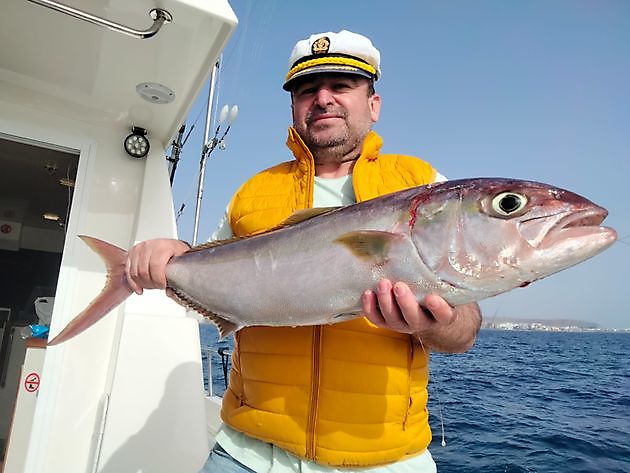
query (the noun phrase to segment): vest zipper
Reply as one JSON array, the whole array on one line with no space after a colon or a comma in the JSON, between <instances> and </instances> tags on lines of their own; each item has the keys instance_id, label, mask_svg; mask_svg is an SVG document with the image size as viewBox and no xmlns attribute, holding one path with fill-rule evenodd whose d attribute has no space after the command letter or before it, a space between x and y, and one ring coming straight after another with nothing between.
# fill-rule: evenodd
<instances>
[{"instance_id":1,"label":"vest zipper","mask_svg":"<svg viewBox=\"0 0 630 473\"><path fill-rule=\"evenodd\" d=\"M312 375L308 417L307 416L306 437L306 450L305 454L307 459L311 460L315 460L315 430L318 406L318 398L320 379L320 368L321 348L322 326L313 326L312 347L312 362L311 371Z\"/></svg>"},{"instance_id":2,"label":"vest zipper","mask_svg":"<svg viewBox=\"0 0 630 473\"><path fill-rule=\"evenodd\" d=\"M414 343L413 336L410 335L408 338L408 354L407 359L408 381L407 390L408 388L407 397L407 402L406 411L402 423L402 427L403 431L406 430L407 423L412 404L412 395L411 391L412 381L412 372L414 352Z\"/></svg>"}]
</instances>

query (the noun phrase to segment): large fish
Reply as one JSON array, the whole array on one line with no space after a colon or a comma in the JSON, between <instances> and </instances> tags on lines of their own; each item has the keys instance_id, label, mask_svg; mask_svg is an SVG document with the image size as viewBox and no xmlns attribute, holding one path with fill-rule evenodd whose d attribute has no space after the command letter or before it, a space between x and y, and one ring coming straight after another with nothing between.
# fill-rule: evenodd
<instances>
[{"instance_id":1,"label":"large fish","mask_svg":"<svg viewBox=\"0 0 630 473\"><path fill-rule=\"evenodd\" d=\"M253 237L201 245L170 261L166 269L168 285L182 304L194 309L214 321L223 337L245 326L297 326L335 323L359 316L361 311L361 294L383 278L408 283L419 301L428 293L437 293L453 305L477 301L525 285L588 259L611 245L616 239L616 231L600 226L608 212L577 194L541 183L497 178L481 178L452 181L408 189L347 207L299 212L281 227ZM104 258L110 275L104 291L49 344L53 345L69 339L97 321L131 294L124 271L127 252L100 240L83 236L83 240Z\"/></svg>"}]
</instances>

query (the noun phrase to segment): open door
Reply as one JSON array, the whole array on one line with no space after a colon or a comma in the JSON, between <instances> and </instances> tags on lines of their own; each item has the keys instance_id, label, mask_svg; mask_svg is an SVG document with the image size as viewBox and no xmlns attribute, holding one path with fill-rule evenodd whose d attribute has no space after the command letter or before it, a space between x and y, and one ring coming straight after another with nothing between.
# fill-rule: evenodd
<instances>
[{"instance_id":1,"label":"open door","mask_svg":"<svg viewBox=\"0 0 630 473\"><path fill-rule=\"evenodd\" d=\"M6 448L12 429L12 422L28 423L17 426L22 432L29 431L32 418L13 419L17 396L24 390L35 397L37 393L38 382L34 372L32 381L26 384L23 379L22 367L25 357L27 343L25 339L30 333L29 324L48 325L50 321L65 239L65 226L69 217L79 156L77 152L0 134L0 471L3 470Z\"/></svg>"}]
</instances>

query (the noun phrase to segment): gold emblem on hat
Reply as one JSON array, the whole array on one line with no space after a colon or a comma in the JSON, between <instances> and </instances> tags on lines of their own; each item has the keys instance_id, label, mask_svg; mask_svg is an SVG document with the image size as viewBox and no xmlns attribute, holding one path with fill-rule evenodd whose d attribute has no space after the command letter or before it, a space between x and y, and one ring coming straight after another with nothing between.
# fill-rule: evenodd
<instances>
[{"instance_id":1,"label":"gold emblem on hat","mask_svg":"<svg viewBox=\"0 0 630 473\"><path fill-rule=\"evenodd\" d=\"M324 36L314 41L311 48L312 54L324 54L328 53L330 45L330 41L328 37Z\"/></svg>"}]
</instances>

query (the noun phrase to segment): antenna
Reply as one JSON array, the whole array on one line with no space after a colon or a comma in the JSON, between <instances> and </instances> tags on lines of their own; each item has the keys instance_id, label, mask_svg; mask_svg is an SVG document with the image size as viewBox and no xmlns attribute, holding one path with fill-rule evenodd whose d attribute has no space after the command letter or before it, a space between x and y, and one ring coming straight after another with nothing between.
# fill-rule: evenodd
<instances>
[{"instance_id":1,"label":"antenna","mask_svg":"<svg viewBox=\"0 0 630 473\"><path fill-rule=\"evenodd\" d=\"M225 138L238 114L238 108L236 104L230 108L226 105L223 106L219 114L218 124L212 138L210 138L210 129L212 122L212 108L219 69L219 60L214 65L212 70L208 98L208 104L206 114L206 124L204 142L201 153L195 214L192 242L193 247L197 244L201 204L203 197L203 191L205 176L206 161L217 146L222 150L226 150ZM222 131L222 129L225 123L225 127Z\"/></svg>"}]
</instances>

